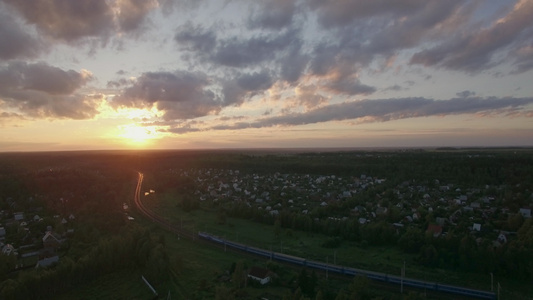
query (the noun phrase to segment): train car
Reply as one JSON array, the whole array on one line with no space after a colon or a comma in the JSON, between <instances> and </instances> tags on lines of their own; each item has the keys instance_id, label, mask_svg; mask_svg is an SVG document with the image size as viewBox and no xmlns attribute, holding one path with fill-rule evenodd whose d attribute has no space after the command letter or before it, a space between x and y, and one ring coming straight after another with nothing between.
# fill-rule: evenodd
<instances>
[{"instance_id":1,"label":"train car","mask_svg":"<svg viewBox=\"0 0 533 300\"><path fill-rule=\"evenodd\" d=\"M468 296L484 299L495 299L496 297L495 293L465 288L452 286L448 285L437 284L435 288L439 291L447 292L455 294L463 295Z\"/></svg>"},{"instance_id":2,"label":"train car","mask_svg":"<svg viewBox=\"0 0 533 300\"><path fill-rule=\"evenodd\" d=\"M241 250L246 251L247 246L242 244L226 240L225 243L228 246L237 249Z\"/></svg>"},{"instance_id":3,"label":"train car","mask_svg":"<svg viewBox=\"0 0 533 300\"><path fill-rule=\"evenodd\" d=\"M202 238L219 243L219 244L223 244L224 242L224 240L219 238L220 237L213 236L206 233L200 232L197 234Z\"/></svg>"},{"instance_id":4,"label":"train car","mask_svg":"<svg viewBox=\"0 0 533 300\"><path fill-rule=\"evenodd\" d=\"M284 254L274 252L273 255L273 259L281 261L283 261L299 265L305 266L306 264L306 260L302 258Z\"/></svg>"},{"instance_id":5,"label":"train car","mask_svg":"<svg viewBox=\"0 0 533 300\"><path fill-rule=\"evenodd\" d=\"M247 247L246 251L250 253L256 254L267 258L270 258L272 254L271 252L263 249L252 247Z\"/></svg>"},{"instance_id":6,"label":"train car","mask_svg":"<svg viewBox=\"0 0 533 300\"><path fill-rule=\"evenodd\" d=\"M357 271L356 269L352 268L344 268L344 274L346 275L355 276L360 275Z\"/></svg>"}]
</instances>

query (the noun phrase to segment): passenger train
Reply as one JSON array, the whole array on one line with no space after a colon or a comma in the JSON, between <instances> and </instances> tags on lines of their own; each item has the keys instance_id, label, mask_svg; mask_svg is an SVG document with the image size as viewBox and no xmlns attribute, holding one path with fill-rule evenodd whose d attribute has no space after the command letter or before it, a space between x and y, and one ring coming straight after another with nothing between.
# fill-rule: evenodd
<instances>
[{"instance_id":1,"label":"passenger train","mask_svg":"<svg viewBox=\"0 0 533 300\"><path fill-rule=\"evenodd\" d=\"M395 284L401 284L402 280L401 276L396 276L382 273L347 267L340 266L316 261L309 260L298 257L249 246L220 238L203 232L199 232L198 236L203 239L217 243L232 248L247 252L275 260L302 266L349 276L364 276L370 279ZM403 278L403 285L418 288L455 294L483 299L496 299L495 293L491 292L478 290L455 286L422 281L408 278Z\"/></svg>"}]
</instances>

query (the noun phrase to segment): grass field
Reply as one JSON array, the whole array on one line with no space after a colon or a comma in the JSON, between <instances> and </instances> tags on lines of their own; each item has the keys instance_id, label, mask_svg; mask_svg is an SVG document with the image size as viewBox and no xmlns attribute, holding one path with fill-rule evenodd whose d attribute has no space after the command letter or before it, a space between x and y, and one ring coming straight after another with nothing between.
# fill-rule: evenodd
<instances>
[{"instance_id":1,"label":"grass field","mask_svg":"<svg viewBox=\"0 0 533 300\"><path fill-rule=\"evenodd\" d=\"M102 276L97 279L87 283L80 287L75 288L61 295L56 295L55 299L60 300L69 300L73 299L86 300L98 299L102 300L109 299L140 299L144 300L153 298L153 294L149 288L144 283L141 278L141 274L136 270L123 270Z\"/></svg>"}]
</instances>

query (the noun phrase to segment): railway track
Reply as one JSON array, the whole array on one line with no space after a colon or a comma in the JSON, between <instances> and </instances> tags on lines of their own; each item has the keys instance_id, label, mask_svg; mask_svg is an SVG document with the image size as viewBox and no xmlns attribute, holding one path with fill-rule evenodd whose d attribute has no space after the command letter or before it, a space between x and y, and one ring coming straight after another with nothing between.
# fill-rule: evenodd
<instances>
[{"instance_id":1,"label":"railway track","mask_svg":"<svg viewBox=\"0 0 533 300\"><path fill-rule=\"evenodd\" d=\"M177 228L172 224L158 215L154 213L146 207L143 203L140 198L141 193L142 183L144 176L143 174L139 172L139 177L135 193L134 200L135 205L138 211L149 219L153 222L174 233L180 236L194 240L197 236L192 232L178 228Z\"/></svg>"}]
</instances>

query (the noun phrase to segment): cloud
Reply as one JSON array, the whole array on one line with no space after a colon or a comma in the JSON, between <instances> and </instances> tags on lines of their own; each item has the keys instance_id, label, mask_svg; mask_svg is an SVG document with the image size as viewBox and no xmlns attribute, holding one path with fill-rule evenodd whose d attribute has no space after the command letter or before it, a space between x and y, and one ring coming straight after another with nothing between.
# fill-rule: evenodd
<instances>
[{"instance_id":1,"label":"cloud","mask_svg":"<svg viewBox=\"0 0 533 300\"><path fill-rule=\"evenodd\" d=\"M503 51L508 47L514 48L522 46L522 42L533 39L533 2L528 0L520 0L506 16L493 22L488 28L482 28L478 30L473 30L469 32L459 32L450 39L443 42L434 47L420 51L414 54L411 59L411 64L422 64L426 66L431 66L435 65L444 67L455 70L462 70L470 72L476 72L490 68L502 62L502 59L495 58L499 51Z\"/></svg>"},{"instance_id":2,"label":"cloud","mask_svg":"<svg viewBox=\"0 0 533 300\"><path fill-rule=\"evenodd\" d=\"M268 0L260 2L258 10L251 14L248 20L248 26L253 29L258 28L277 30L290 26L292 23L296 8L296 0Z\"/></svg>"},{"instance_id":3,"label":"cloud","mask_svg":"<svg viewBox=\"0 0 533 300\"><path fill-rule=\"evenodd\" d=\"M44 49L44 44L35 37L25 31L21 24L20 25L10 12L5 9L4 5L0 4L0 60L8 60L20 58L33 58L38 56Z\"/></svg>"},{"instance_id":4,"label":"cloud","mask_svg":"<svg viewBox=\"0 0 533 300\"><path fill-rule=\"evenodd\" d=\"M38 32L51 39L69 42L75 42L87 38L99 38L106 39L115 34L123 32L128 33L140 30L145 23L148 15L153 9L161 5L167 9L171 6L171 1L118 0L112 1L90 0L78 0L74 1L64 0L23 1L11 0L2 0L20 13L29 24L34 24Z\"/></svg>"},{"instance_id":5,"label":"cloud","mask_svg":"<svg viewBox=\"0 0 533 300\"><path fill-rule=\"evenodd\" d=\"M401 91L405 89L400 86L396 84L391 86L390 86L382 90L385 91Z\"/></svg>"},{"instance_id":6,"label":"cloud","mask_svg":"<svg viewBox=\"0 0 533 300\"><path fill-rule=\"evenodd\" d=\"M211 57L212 62L225 66L236 67L243 67L252 66L268 60L273 60L278 52L287 48L296 37L297 32L293 31L288 31L283 34L263 34L252 37L248 39L244 39L235 37L229 39L221 40Z\"/></svg>"},{"instance_id":7,"label":"cloud","mask_svg":"<svg viewBox=\"0 0 533 300\"><path fill-rule=\"evenodd\" d=\"M467 98L471 96L475 96L476 94L475 92L467 90L464 91L456 93L457 96L463 98Z\"/></svg>"},{"instance_id":8,"label":"cloud","mask_svg":"<svg viewBox=\"0 0 533 300\"><path fill-rule=\"evenodd\" d=\"M147 16L149 12L158 6L158 1L136 0L118 0L118 6L119 10L118 17L118 23L120 30L125 32L129 32L137 30L144 24Z\"/></svg>"},{"instance_id":9,"label":"cloud","mask_svg":"<svg viewBox=\"0 0 533 300\"><path fill-rule=\"evenodd\" d=\"M455 98L447 100L435 100L424 98L411 98L389 99L364 100L327 105L304 113L295 113L259 119L253 122L237 122L233 124L213 126L211 130L232 130L250 128L258 128L278 126L294 126L334 121L338 121L364 119L365 122L382 122L410 118L434 116L441 116L463 114L474 114L484 112L503 112L509 109L515 112L523 110L525 106L533 104L533 98L471 98Z\"/></svg>"},{"instance_id":10,"label":"cloud","mask_svg":"<svg viewBox=\"0 0 533 300\"><path fill-rule=\"evenodd\" d=\"M177 32L174 37L175 40L182 49L199 53L210 53L215 48L216 44L216 34L214 30L206 30L201 25L194 26L191 22L187 22L187 23L179 27Z\"/></svg>"},{"instance_id":11,"label":"cloud","mask_svg":"<svg viewBox=\"0 0 533 300\"><path fill-rule=\"evenodd\" d=\"M318 106L326 105L328 99L317 92L317 86L299 86L295 89L296 99L296 105L302 105L308 109L314 108Z\"/></svg>"},{"instance_id":12,"label":"cloud","mask_svg":"<svg viewBox=\"0 0 533 300\"><path fill-rule=\"evenodd\" d=\"M167 72L152 72L144 73L134 81L132 85L123 90L119 95L115 97L111 103L115 108L122 107L149 108L155 107L164 113L163 117L165 120L182 119L188 119L207 115L218 112L221 108L222 103L218 96L208 88L210 83L205 74L199 72L195 73L183 71L178 71L173 73Z\"/></svg>"},{"instance_id":13,"label":"cloud","mask_svg":"<svg viewBox=\"0 0 533 300\"><path fill-rule=\"evenodd\" d=\"M345 26L353 24L358 19L363 18L367 18L378 15L404 13L415 10L427 1L396 1L392 2L380 0L374 1L338 1L330 0L326 1L316 0L311 0L309 7L317 13L319 23L326 28Z\"/></svg>"},{"instance_id":14,"label":"cloud","mask_svg":"<svg viewBox=\"0 0 533 300\"><path fill-rule=\"evenodd\" d=\"M533 69L533 41L531 44L520 47L510 54L515 58L515 69L510 73L514 74L518 74L526 72Z\"/></svg>"},{"instance_id":15,"label":"cloud","mask_svg":"<svg viewBox=\"0 0 533 300\"><path fill-rule=\"evenodd\" d=\"M342 76L338 78L330 81L325 84L324 87L331 91L338 93L349 95L366 95L374 93L376 90L375 88L367 85L361 84L357 78Z\"/></svg>"},{"instance_id":16,"label":"cloud","mask_svg":"<svg viewBox=\"0 0 533 300\"><path fill-rule=\"evenodd\" d=\"M273 83L272 79L268 71L264 70L263 71L250 74L245 74L240 76L237 80L238 85L244 90L249 91L265 90L271 87Z\"/></svg>"},{"instance_id":17,"label":"cloud","mask_svg":"<svg viewBox=\"0 0 533 300\"><path fill-rule=\"evenodd\" d=\"M85 119L94 117L98 112L97 108L103 99L103 95L86 96L75 92L91 80L93 76L87 71L78 72L73 70L66 71L43 63L30 64L23 62L16 61L0 68L0 100L6 106L17 110L20 114L37 118L52 118Z\"/></svg>"},{"instance_id":18,"label":"cloud","mask_svg":"<svg viewBox=\"0 0 533 300\"><path fill-rule=\"evenodd\" d=\"M91 0L67 1L69 0L53 0L32 2L11 0L2 0L17 9L30 24L34 24L39 31L55 39L69 41L73 41L85 37L92 37L106 34L113 25L113 12L107 1Z\"/></svg>"}]
</instances>

